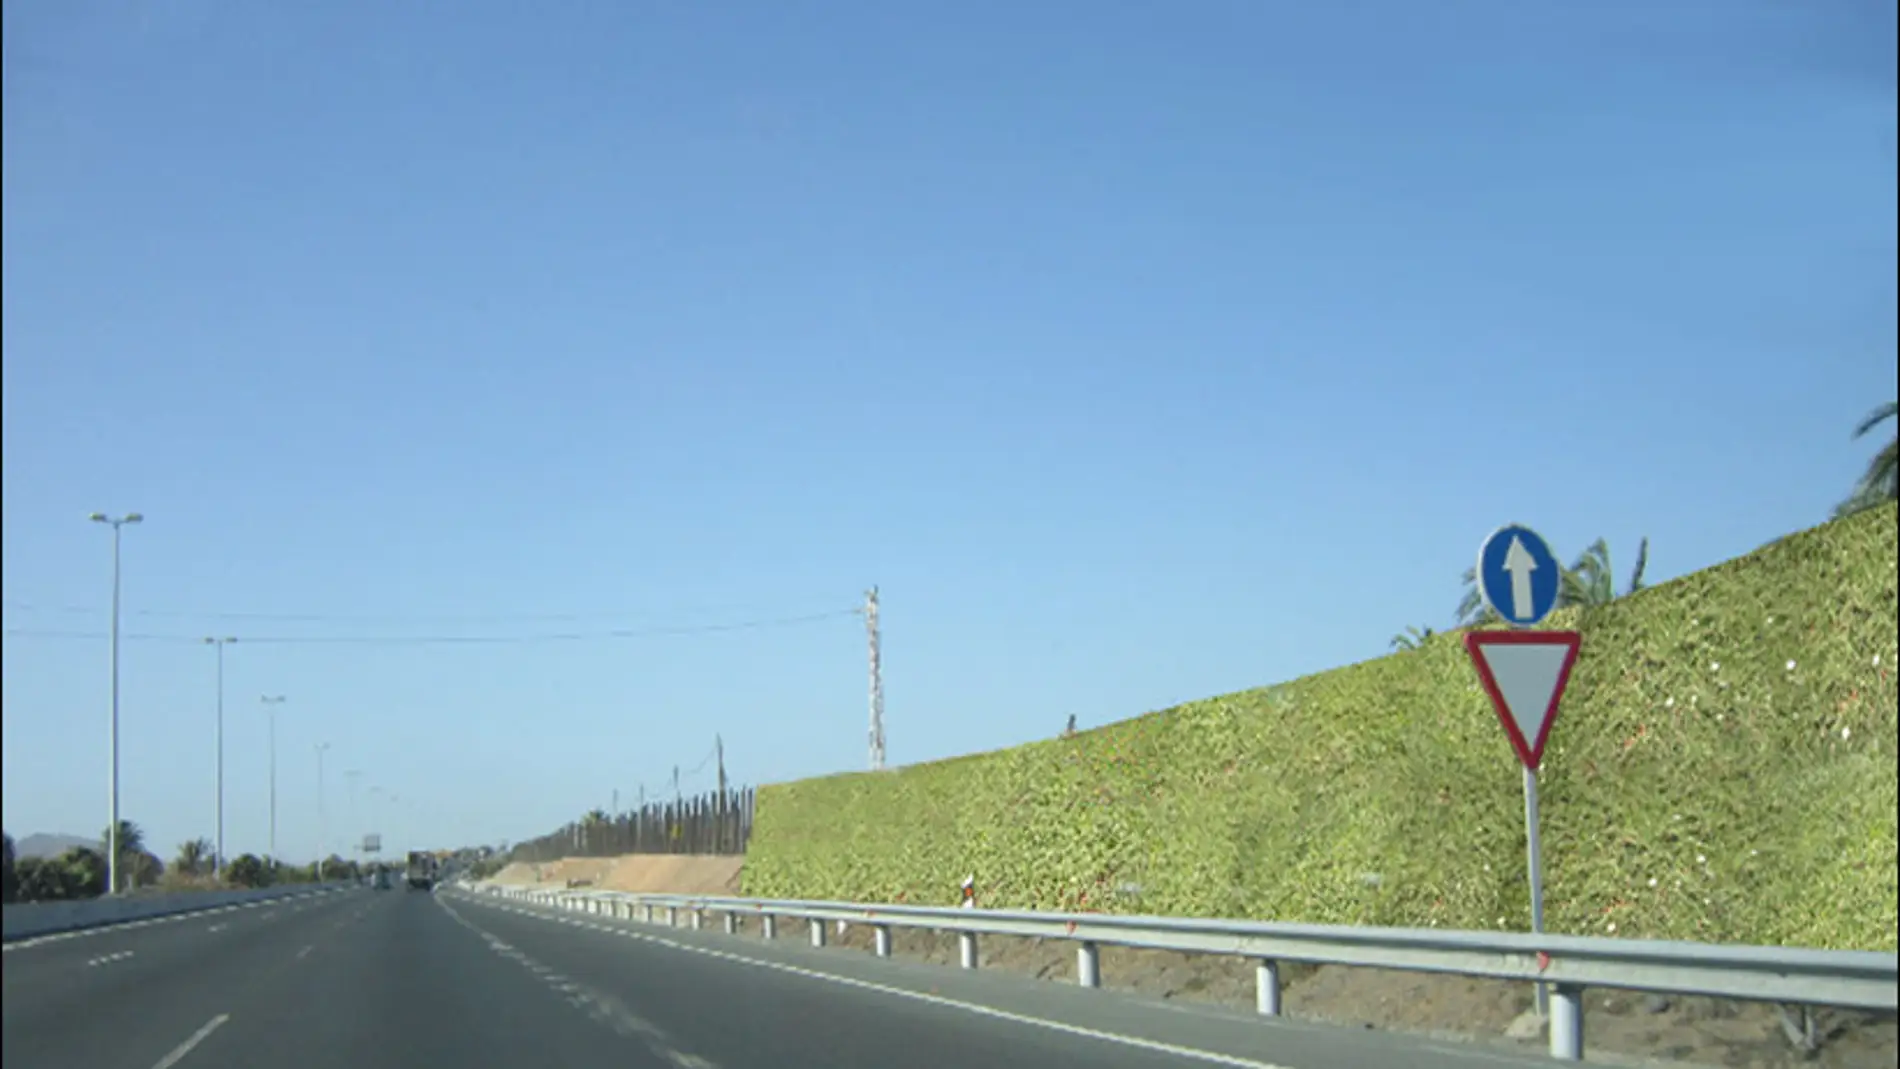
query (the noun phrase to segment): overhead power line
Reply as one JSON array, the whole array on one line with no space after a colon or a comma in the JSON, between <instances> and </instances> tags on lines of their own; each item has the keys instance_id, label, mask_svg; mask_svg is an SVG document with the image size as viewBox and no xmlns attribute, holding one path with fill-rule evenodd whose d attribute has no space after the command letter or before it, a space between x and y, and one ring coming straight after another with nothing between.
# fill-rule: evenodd
<instances>
[{"instance_id":1,"label":"overhead power line","mask_svg":"<svg viewBox=\"0 0 1900 1069\"><path fill-rule=\"evenodd\" d=\"M256 622L459 626L474 625L584 623L637 620L652 617L657 613L626 610L546 613L510 612L487 614L362 614L314 612L279 612L161 609L126 609L122 615L147 619L251 621ZM46 605L7 600L3 608L11 612L99 617L107 611L101 605ZM672 610L668 615L685 616L717 614L761 614L759 605L724 605Z\"/></svg>"},{"instance_id":2,"label":"overhead power line","mask_svg":"<svg viewBox=\"0 0 1900 1069\"><path fill-rule=\"evenodd\" d=\"M856 608L795 616L714 624L497 635L282 635L234 636L240 645L360 645L383 646L446 645L517 645L622 640L733 632L795 626L858 615ZM25 628L5 628L3 634L10 637L88 640L102 640L108 637L105 632ZM121 633L120 640L172 643L203 644L203 636L159 633Z\"/></svg>"}]
</instances>

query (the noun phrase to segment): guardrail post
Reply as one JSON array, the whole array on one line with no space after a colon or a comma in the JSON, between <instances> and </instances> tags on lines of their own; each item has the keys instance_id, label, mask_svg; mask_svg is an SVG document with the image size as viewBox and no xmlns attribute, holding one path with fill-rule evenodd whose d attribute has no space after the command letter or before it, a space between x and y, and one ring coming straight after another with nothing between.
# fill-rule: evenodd
<instances>
[{"instance_id":1,"label":"guardrail post","mask_svg":"<svg viewBox=\"0 0 1900 1069\"><path fill-rule=\"evenodd\" d=\"M811 946L823 948L826 944L825 922L818 918L811 918L809 922Z\"/></svg>"},{"instance_id":2,"label":"guardrail post","mask_svg":"<svg viewBox=\"0 0 1900 1069\"><path fill-rule=\"evenodd\" d=\"M1281 989L1278 962L1260 959L1256 964L1256 991L1257 1012L1262 1015L1278 1017L1281 1013Z\"/></svg>"},{"instance_id":3,"label":"guardrail post","mask_svg":"<svg viewBox=\"0 0 1900 1069\"><path fill-rule=\"evenodd\" d=\"M737 934L738 918L736 913L728 912L724 914L724 930L727 935Z\"/></svg>"},{"instance_id":4,"label":"guardrail post","mask_svg":"<svg viewBox=\"0 0 1900 1069\"><path fill-rule=\"evenodd\" d=\"M654 907L649 903L642 903L642 918L645 923L653 923L654 917Z\"/></svg>"},{"instance_id":5,"label":"guardrail post","mask_svg":"<svg viewBox=\"0 0 1900 1069\"><path fill-rule=\"evenodd\" d=\"M1095 988L1100 987L1100 954L1098 945L1092 942L1086 941L1079 944L1077 951L1077 959L1078 981L1081 986Z\"/></svg>"},{"instance_id":6,"label":"guardrail post","mask_svg":"<svg viewBox=\"0 0 1900 1069\"><path fill-rule=\"evenodd\" d=\"M1583 1023L1582 988L1574 985L1558 984L1551 986L1549 1032L1550 1055L1556 1060L1582 1061L1583 1056Z\"/></svg>"},{"instance_id":7,"label":"guardrail post","mask_svg":"<svg viewBox=\"0 0 1900 1069\"><path fill-rule=\"evenodd\" d=\"M874 953L880 957L890 957L892 952L892 934L889 925L875 925L874 930Z\"/></svg>"},{"instance_id":8,"label":"guardrail post","mask_svg":"<svg viewBox=\"0 0 1900 1069\"><path fill-rule=\"evenodd\" d=\"M762 936L764 940L772 940L776 938L777 919L775 915L769 914L761 914L762 926Z\"/></svg>"},{"instance_id":9,"label":"guardrail post","mask_svg":"<svg viewBox=\"0 0 1900 1069\"><path fill-rule=\"evenodd\" d=\"M702 927L702 912L697 908L690 910L690 927L694 930L700 930Z\"/></svg>"},{"instance_id":10,"label":"guardrail post","mask_svg":"<svg viewBox=\"0 0 1900 1069\"><path fill-rule=\"evenodd\" d=\"M678 927L678 908L675 906L667 906L667 925L670 927Z\"/></svg>"},{"instance_id":11,"label":"guardrail post","mask_svg":"<svg viewBox=\"0 0 1900 1069\"><path fill-rule=\"evenodd\" d=\"M973 969L977 967L977 942L975 933L965 932L959 933L960 961L961 966L966 969Z\"/></svg>"}]
</instances>

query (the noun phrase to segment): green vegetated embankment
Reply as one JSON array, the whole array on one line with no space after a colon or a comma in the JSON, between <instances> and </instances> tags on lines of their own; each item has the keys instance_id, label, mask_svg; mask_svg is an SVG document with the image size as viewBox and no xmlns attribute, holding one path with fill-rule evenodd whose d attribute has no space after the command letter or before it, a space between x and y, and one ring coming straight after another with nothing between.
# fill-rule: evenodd
<instances>
[{"instance_id":1,"label":"green vegetated embankment","mask_svg":"<svg viewBox=\"0 0 1900 1069\"><path fill-rule=\"evenodd\" d=\"M876 774L841 775L762 788L743 875L746 895L950 903L964 874L975 874L984 907L1055 908L1374 925L1528 929L1520 771L1455 632L1413 650L1275 686L1187 704L1072 736ZM1585 639L1540 776L1548 929L1568 933L1882 950L1896 948L1896 508L1884 507L1800 533L1740 558L1592 610L1560 612L1550 626L1578 628Z\"/></svg>"}]
</instances>

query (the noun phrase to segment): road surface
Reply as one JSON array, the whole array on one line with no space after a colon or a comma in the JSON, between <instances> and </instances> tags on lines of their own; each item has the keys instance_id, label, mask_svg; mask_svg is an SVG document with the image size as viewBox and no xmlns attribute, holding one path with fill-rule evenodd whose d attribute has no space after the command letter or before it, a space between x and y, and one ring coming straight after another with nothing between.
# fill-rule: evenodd
<instances>
[{"instance_id":1,"label":"road surface","mask_svg":"<svg viewBox=\"0 0 1900 1069\"><path fill-rule=\"evenodd\" d=\"M612 1066L623 1069L1177 1069L1198 1065L1250 1069L1498 1069L1557 1064L1504 1051L1173 1004L990 971L969 971L805 946L803 925L785 924L775 942L582 915L444 889L436 893L352 889L309 898L7 945L4 960L4 1060L8 1069L401 1069L429 1066L511 1069Z\"/></svg>"}]
</instances>

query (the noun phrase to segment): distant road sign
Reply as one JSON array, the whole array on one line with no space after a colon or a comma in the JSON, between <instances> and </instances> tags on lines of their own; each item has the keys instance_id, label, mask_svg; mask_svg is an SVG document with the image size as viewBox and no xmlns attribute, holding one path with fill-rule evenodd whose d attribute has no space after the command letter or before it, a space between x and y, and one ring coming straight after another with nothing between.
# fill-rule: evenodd
<instances>
[{"instance_id":1,"label":"distant road sign","mask_svg":"<svg viewBox=\"0 0 1900 1069\"><path fill-rule=\"evenodd\" d=\"M367 853L380 853L381 841L380 835L371 833L364 836L362 847L363 851Z\"/></svg>"},{"instance_id":2,"label":"distant road sign","mask_svg":"<svg viewBox=\"0 0 1900 1069\"><path fill-rule=\"evenodd\" d=\"M1514 626L1529 627L1543 620L1556 606L1560 592L1562 569L1546 541L1534 531L1520 525L1510 525L1497 530L1481 545L1477 567L1478 588L1486 604L1506 622Z\"/></svg>"},{"instance_id":3,"label":"distant road sign","mask_svg":"<svg viewBox=\"0 0 1900 1069\"><path fill-rule=\"evenodd\" d=\"M1540 767L1543 750L1580 647L1580 634L1570 631L1467 631L1464 640L1485 691L1491 700L1508 737L1525 769L1534 772Z\"/></svg>"}]
</instances>

